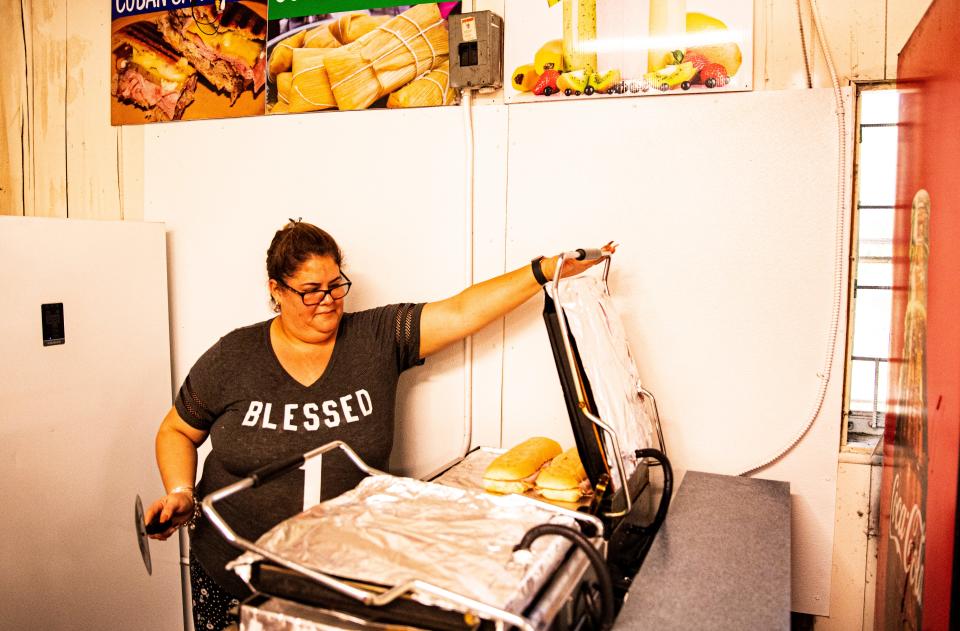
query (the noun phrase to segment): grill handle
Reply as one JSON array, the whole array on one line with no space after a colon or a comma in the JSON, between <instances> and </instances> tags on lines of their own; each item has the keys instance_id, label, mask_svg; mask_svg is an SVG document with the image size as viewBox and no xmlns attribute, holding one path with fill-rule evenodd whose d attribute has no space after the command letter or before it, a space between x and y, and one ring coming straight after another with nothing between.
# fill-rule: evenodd
<instances>
[{"instance_id":1,"label":"grill handle","mask_svg":"<svg viewBox=\"0 0 960 631\"><path fill-rule=\"evenodd\" d=\"M306 454L297 454L296 456L270 463L253 471L249 475L253 487L257 487L277 477L301 466L306 460Z\"/></svg>"}]
</instances>

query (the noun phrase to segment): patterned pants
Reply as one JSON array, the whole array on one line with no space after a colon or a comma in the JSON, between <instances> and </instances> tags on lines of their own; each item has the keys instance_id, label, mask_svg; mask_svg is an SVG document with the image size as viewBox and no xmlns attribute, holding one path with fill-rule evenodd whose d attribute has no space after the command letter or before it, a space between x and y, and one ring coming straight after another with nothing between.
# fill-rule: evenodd
<instances>
[{"instance_id":1,"label":"patterned pants","mask_svg":"<svg viewBox=\"0 0 960 631\"><path fill-rule=\"evenodd\" d=\"M190 575L195 631L221 631L231 625L239 626L239 618L238 613L239 601L220 588L205 572L191 550L190 557Z\"/></svg>"}]
</instances>

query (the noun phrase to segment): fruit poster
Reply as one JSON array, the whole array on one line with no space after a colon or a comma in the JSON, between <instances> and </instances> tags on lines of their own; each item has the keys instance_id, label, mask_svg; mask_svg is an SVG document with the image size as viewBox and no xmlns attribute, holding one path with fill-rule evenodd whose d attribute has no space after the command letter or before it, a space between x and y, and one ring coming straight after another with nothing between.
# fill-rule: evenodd
<instances>
[{"instance_id":1,"label":"fruit poster","mask_svg":"<svg viewBox=\"0 0 960 631\"><path fill-rule=\"evenodd\" d=\"M264 53L267 30L267 0L110 0L112 12L111 47L111 120L114 125L245 116L263 114L266 57Z\"/></svg>"},{"instance_id":2,"label":"fruit poster","mask_svg":"<svg viewBox=\"0 0 960 631\"><path fill-rule=\"evenodd\" d=\"M448 48L447 16L460 10L460 2L397 3L356 0L270 0L267 55L266 111L270 114L384 108L396 108L455 105L458 94L450 86Z\"/></svg>"},{"instance_id":3,"label":"fruit poster","mask_svg":"<svg viewBox=\"0 0 960 631\"><path fill-rule=\"evenodd\" d=\"M512 73L504 79L506 103L622 96L641 96L751 90L752 86L753 48L753 0L507 0L505 6L505 70Z\"/></svg>"}]
</instances>

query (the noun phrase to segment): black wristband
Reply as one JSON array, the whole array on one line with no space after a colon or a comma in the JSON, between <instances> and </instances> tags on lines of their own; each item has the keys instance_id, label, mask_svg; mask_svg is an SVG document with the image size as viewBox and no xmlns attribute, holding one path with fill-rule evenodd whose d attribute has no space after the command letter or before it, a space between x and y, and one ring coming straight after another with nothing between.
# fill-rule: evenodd
<instances>
[{"instance_id":1,"label":"black wristband","mask_svg":"<svg viewBox=\"0 0 960 631\"><path fill-rule=\"evenodd\" d=\"M546 284L548 280L544 274L541 267L541 261L545 258L542 255L531 260L531 267L533 275L536 280L541 286Z\"/></svg>"}]
</instances>

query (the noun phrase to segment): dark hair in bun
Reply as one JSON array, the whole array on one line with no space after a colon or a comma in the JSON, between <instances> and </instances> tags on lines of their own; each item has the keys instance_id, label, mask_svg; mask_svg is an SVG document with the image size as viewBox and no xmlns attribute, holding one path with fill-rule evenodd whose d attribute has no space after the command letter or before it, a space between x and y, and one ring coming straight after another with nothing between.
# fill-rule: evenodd
<instances>
[{"instance_id":1,"label":"dark hair in bun","mask_svg":"<svg viewBox=\"0 0 960 631\"><path fill-rule=\"evenodd\" d=\"M268 277L275 280L285 282L305 261L314 256L330 256L338 267L342 266L342 253L337 243L329 233L310 223L293 219L275 234L267 252L266 262Z\"/></svg>"}]
</instances>

